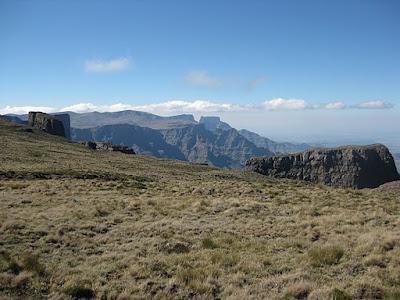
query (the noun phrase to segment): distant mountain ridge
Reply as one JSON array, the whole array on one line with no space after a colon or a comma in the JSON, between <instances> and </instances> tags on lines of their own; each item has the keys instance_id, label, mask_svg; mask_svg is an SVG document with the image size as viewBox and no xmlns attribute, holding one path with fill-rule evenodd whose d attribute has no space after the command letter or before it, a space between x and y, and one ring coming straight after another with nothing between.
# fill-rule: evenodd
<instances>
[{"instance_id":1,"label":"distant mountain ridge","mask_svg":"<svg viewBox=\"0 0 400 300\"><path fill-rule=\"evenodd\" d=\"M105 112L101 113L99 112L79 113L69 112L71 119L71 126L75 128L91 128L99 126L121 124L127 124L156 129L174 128L184 126L195 124L197 123L192 114L185 114L167 117L160 116L146 112L127 110L126 111L114 112Z\"/></svg>"},{"instance_id":2,"label":"distant mountain ridge","mask_svg":"<svg viewBox=\"0 0 400 300\"><path fill-rule=\"evenodd\" d=\"M303 151L311 147L310 145L304 143L300 144L291 143L285 142L276 142L267 138L245 129L240 129L239 133L257 146L262 148L266 148L273 152L277 154L282 153L294 153Z\"/></svg>"},{"instance_id":3,"label":"distant mountain ridge","mask_svg":"<svg viewBox=\"0 0 400 300\"><path fill-rule=\"evenodd\" d=\"M126 124L134 125L156 129L172 128L190 125L193 124L197 124L192 114L184 114L165 117L145 112L129 110L124 111L114 112L95 112L79 113L68 111L63 113L69 114L70 116L71 127L78 128L92 128L105 125ZM11 121L17 122L26 121L28 120L28 114L18 115L11 114L3 116ZM51 113L55 115L60 113Z\"/></svg>"},{"instance_id":4,"label":"distant mountain ridge","mask_svg":"<svg viewBox=\"0 0 400 300\"><path fill-rule=\"evenodd\" d=\"M242 136L233 128L227 131L221 130L214 132L207 130L203 124L199 124L176 128L162 129L159 130L127 124L117 124L113 125L108 125L91 128L72 128L71 133L72 139L78 141L99 141L110 142L114 144L123 144L134 149L135 152L141 154L189 161L199 163L205 163L219 167L238 168L242 167L247 160L255 156L272 155L272 153L266 149L257 147Z\"/></svg>"},{"instance_id":5,"label":"distant mountain ridge","mask_svg":"<svg viewBox=\"0 0 400 300\"><path fill-rule=\"evenodd\" d=\"M71 122L71 139L77 141L88 141L109 142L115 144L122 144L132 148L139 154L183 160L199 163L205 163L220 167L241 168L249 158L260 156L268 156L278 153L290 153L304 150L308 145L300 145L288 143L278 143L247 130L237 130L225 122L221 121L219 117L211 116L202 116L198 123L191 114L164 117L145 112L127 110L118 112L96 112L82 113L68 112ZM27 119L27 115L6 116L16 122L22 122Z\"/></svg>"}]
</instances>

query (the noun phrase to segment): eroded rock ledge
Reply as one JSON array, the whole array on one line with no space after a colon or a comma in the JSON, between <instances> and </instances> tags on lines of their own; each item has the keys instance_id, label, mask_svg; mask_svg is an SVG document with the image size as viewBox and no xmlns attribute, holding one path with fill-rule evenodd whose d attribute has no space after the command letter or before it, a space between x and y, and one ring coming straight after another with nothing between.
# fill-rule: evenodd
<instances>
[{"instance_id":1,"label":"eroded rock ledge","mask_svg":"<svg viewBox=\"0 0 400 300\"><path fill-rule=\"evenodd\" d=\"M80 142L84 145L89 148L93 150L104 151L112 151L121 152L127 154L135 154L134 150L124 145L118 145L106 142L94 142L90 141L88 142Z\"/></svg>"},{"instance_id":2,"label":"eroded rock ledge","mask_svg":"<svg viewBox=\"0 0 400 300\"><path fill-rule=\"evenodd\" d=\"M310 149L301 153L279 156L252 158L246 162L246 169L265 175L280 178L285 178L309 181L339 187L362 188L374 188L384 183L400 179L392 156L389 151L384 145L378 144L364 146L347 146L327 149L321 148Z\"/></svg>"}]
</instances>

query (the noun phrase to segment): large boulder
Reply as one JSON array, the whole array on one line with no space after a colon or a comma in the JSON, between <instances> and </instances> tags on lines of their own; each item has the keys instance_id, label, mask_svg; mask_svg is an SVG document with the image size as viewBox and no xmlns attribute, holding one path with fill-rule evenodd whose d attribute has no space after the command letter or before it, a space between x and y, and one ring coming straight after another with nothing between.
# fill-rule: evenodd
<instances>
[{"instance_id":1,"label":"large boulder","mask_svg":"<svg viewBox=\"0 0 400 300\"><path fill-rule=\"evenodd\" d=\"M50 134L66 137L66 130L62 121L56 116L40 112L29 112L28 121L28 125L35 128L42 130Z\"/></svg>"},{"instance_id":2,"label":"large boulder","mask_svg":"<svg viewBox=\"0 0 400 300\"><path fill-rule=\"evenodd\" d=\"M279 178L285 178L301 180L325 184L338 187L363 188L374 188L384 183L400 179L392 156L389 151L384 145L378 144L364 146L346 146L337 148L325 149L324 148L312 149L299 153L280 156L253 158L246 162L246 169L254 171L266 175Z\"/></svg>"}]
</instances>

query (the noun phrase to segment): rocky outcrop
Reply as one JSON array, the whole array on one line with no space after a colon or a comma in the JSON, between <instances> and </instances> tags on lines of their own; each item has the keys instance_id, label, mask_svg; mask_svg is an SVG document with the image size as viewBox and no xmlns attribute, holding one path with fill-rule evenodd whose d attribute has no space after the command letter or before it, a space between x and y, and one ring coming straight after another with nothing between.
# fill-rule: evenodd
<instances>
[{"instance_id":1,"label":"rocky outcrop","mask_svg":"<svg viewBox=\"0 0 400 300\"><path fill-rule=\"evenodd\" d=\"M202 116L199 121L199 124L203 124L206 129L211 131L214 132L218 129L223 130L230 130L232 127L228 124L220 120L220 117L212 116Z\"/></svg>"},{"instance_id":2,"label":"rocky outcrop","mask_svg":"<svg viewBox=\"0 0 400 300\"><path fill-rule=\"evenodd\" d=\"M253 158L246 162L246 168L264 175L281 178L287 178L307 181L325 184L338 187L363 188L374 188L384 183L400 179L400 177L396 169L393 158L389 151L384 145L377 144L366 146L348 146L330 149L311 149L300 153L288 155L257 158Z\"/></svg>"},{"instance_id":3,"label":"rocky outcrop","mask_svg":"<svg viewBox=\"0 0 400 300\"><path fill-rule=\"evenodd\" d=\"M88 141L90 142L82 142L82 144L93 150L105 151L109 151L114 152L112 151L121 152L127 154L135 154L134 150L124 145L116 145L111 143L103 142L94 142Z\"/></svg>"},{"instance_id":4,"label":"rocky outcrop","mask_svg":"<svg viewBox=\"0 0 400 300\"><path fill-rule=\"evenodd\" d=\"M58 113L53 115L55 117L63 123L64 128L65 132L65 136L67 139L71 139L70 119L70 118L69 114L65 113Z\"/></svg>"},{"instance_id":5,"label":"rocky outcrop","mask_svg":"<svg viewBox=\"0 0 400 300\"><path fill-rule=\"evenodd\" d=\"M183 160L185 159L184 155L177 148L166 143L159 131L150 128L146 128L134 125L126 124L117 124L115 125L108 125L99 127L82 129L72 128L71 133L72 139L76 141L109 142L114 144L125 145L133 149L137 153L143 155L150 155L158 157L164 157Z\"/></svg>"},{"instance_id":6,"label":"rocky outcrop","mask_svg":"<svg viewBox=\"0 0 400 300\"><path fill-rule=\"evenodd\" d=\"M28 121L28 125L35 128L42 130L50 134L66 137L66 133L69 128L65 129L63 122L56 116L40 112L29 112Z\"/></svg>"}]
</instances>

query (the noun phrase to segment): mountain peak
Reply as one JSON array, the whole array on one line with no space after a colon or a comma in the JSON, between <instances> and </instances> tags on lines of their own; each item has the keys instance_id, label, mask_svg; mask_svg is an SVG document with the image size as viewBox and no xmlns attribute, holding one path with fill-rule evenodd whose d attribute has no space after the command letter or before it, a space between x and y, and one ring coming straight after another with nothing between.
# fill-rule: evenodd
<instances>
[{"instance_id":1,"label":"mountain peak","mask_svg":"<svg viewBox=\"0 0 400 300\"><path fill-rule=\"evenodd\" d=\"M224 130L228 130L232 128L228 123L222 122L218 116L202 116L199 121L200 124L204 124L205 128L208 130L213 132L217 130L218 129Z\"/></svg>"}]
</instances>

